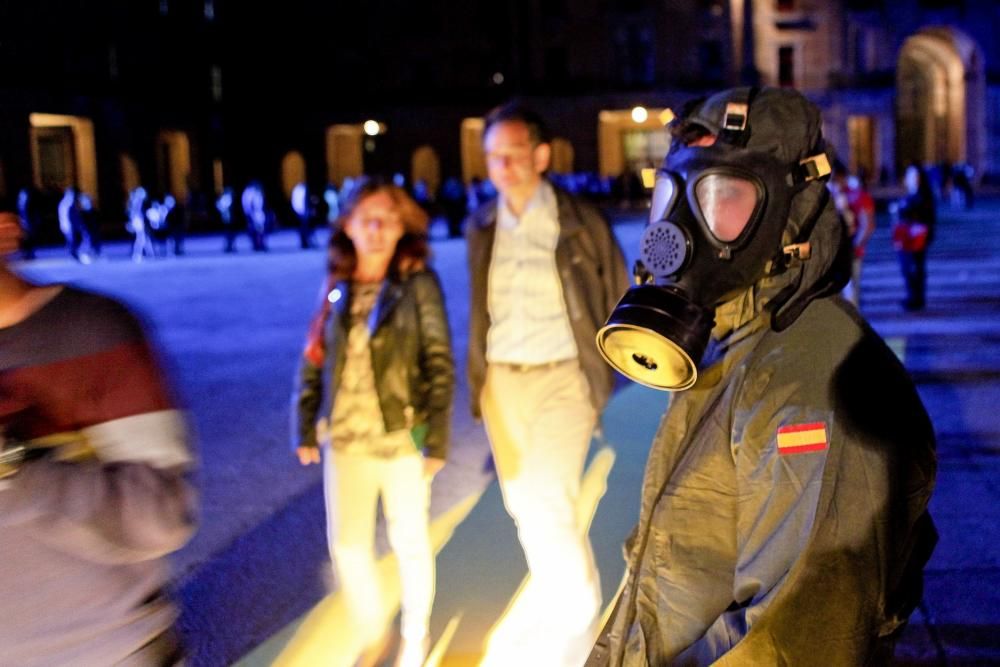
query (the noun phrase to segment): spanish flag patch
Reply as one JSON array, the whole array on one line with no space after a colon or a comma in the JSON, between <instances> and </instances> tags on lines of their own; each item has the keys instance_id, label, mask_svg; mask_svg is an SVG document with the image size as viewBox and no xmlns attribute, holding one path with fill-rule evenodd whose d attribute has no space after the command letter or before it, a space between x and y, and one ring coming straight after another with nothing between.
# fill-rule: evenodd
<instances>
[{"instance_id":1,"label":"spanish flag patch","mask_svg":"<svg viewBox=\"0 0 1000 667\"><path fill-rule=\"evenodd\" d=\"M782 426L777 431L777 446L779 455L787 455L828 450L828 444L825 423L821 422L797 424Z\"/></svg>"}]
</instances>

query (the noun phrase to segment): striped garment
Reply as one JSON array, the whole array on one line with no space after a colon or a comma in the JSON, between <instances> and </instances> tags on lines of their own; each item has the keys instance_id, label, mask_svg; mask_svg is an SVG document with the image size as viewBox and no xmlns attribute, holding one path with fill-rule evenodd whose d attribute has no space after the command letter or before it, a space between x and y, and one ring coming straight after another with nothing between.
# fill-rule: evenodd
<instances>
[{"instance_id":1,"label":"striped garment","mask_svg":"<svg viewBox=\"0 0 1000 667\"><path fill-rule=\"evenodd\" d=\"M175 407L139 323L120 304L103 297L67 287L24 321L0 330L0 428L6 440L46 449L46 455L25 464L18 474L0 485L0 665L110 665L128 659L137 664L152 664L163 659L163 642L156 641L172 626L176 611L162 593L169 576L164 556L185 544L193 529L193 492L184 478L192 463L183 417Z\"/></svg>"}]
</instances>

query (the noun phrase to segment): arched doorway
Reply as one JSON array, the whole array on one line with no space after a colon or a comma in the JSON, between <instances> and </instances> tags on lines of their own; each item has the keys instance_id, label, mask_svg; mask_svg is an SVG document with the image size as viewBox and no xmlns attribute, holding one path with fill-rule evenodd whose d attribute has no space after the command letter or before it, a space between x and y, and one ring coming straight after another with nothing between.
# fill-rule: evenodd
<instances>
[{"instance_id":1,"label":"arched doorway","mask_svg":"<svg viewBox=\"0 0 1000 667\"><path fill-rule=\"evenodd\" d=\"M158 133L156 148L156 159L158 179L157 185L159 193L163 194L168 193L172 194L179 202L187 201L191 169L191 158L190 143L186 132L178 130L163 130Z\"/></svg>"},{"instance_id":2,"label":"arched doorway","mask_svg":"<svg viewBox=\"0 0 1000 667\"><path fill-rule=\"evenodd\" d=\"M326 151L328 175L328 180L339 188L346 177L356 177L364 174L364 162L362 141L363 129L361 125L338 124L328 127L326 134Z\"/></svg>"},{"instance_id":3,"label":"arched doorway","mask_svg":"<svg viewBox=\"0 0 1000 667\"><path fill-rule=\"evenodd\" d=\"M461 124L460 131L460 144L463 181L468 184L474 177L484 181L487 177L485 156L482 145L484 126L484 118L464 118Z\"/></svg>"},{"instance_id":4,"label":"arched doorway","mask_svg":"<svg viewBox=\"0 0 1000 667\"><path fill-rule=\"evenodd\" d=\"M985 81L981 51L972 39L957 29L948 27L935 27L922 30L905 41L900 52L897 71L896 132L897 171L910 162L919 162L924 164L968 162L981 173L985 146L984 108L985 98Z\"/></svg>"},{"instance_id":5,"label":"arched doorway","mask_svg":"<svg viewBox=\"0 0 1000 667\"><path fill-rule=\"evenodd\" d=\"M96 147L93 124L90 119L82 117L41 113L31 113L29 117L33 176L34 186L41 190L62 190L73 185L90 196L97 206L98 197Z\"/></svg>"},{"instance_id":6,"label":"arched doorway","mask_svg":"<svg viewBox=\"0 0 1000 667\"><path fill-rule=\"evenodd\" d=\"M292 191L296 184L306 182L306 166L304 156L298 151L290 151L284 155L281 164L281 180L283 193L287 199L290 199Z\"/></svg>"},{"instance_id":7,"label":"arched doorway","mask_svg":"<svg viewBox=\"0 0 1000 667\"><path fill-rule=\"evenodd\" d=\"M598 117L599 170L602 177L620 177L627 174L640 177L647 188L652 188L652 174L661 162L669 147L669 138L664 126L673 118L673 111L667 108L644 109L644 114L636 114L634 109L601 110Z\"/></svg>"},{"instance_id":8,"label":"arched doorway","mask_svg":"<svg viewBox=\"0 0 1000 667\"><path fill-rule=\"evenodd\" d=\"M439 158L435 150L428 144L417 148L414 152L411 159L411 185L423 180L430 193L438 193L441 182L441 170Z\"/></svg>"}]
</instances>

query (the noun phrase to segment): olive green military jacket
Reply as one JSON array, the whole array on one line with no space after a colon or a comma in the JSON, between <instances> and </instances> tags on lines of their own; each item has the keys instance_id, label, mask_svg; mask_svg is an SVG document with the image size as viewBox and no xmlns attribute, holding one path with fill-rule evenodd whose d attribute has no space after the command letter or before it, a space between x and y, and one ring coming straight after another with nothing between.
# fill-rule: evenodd
<instances>
[{"instance_id":1,"label":"olive green military jacket","mask_svg":"<svg viewBox=\"0 0 1000 667\"><path fill-rule=\"evenodd\" d=\"M596 649L587 665L656 666L675 664L768 665L865 665L886 661L894 638L921 597L922 571L937 538L927 510L936 470L933 430L914 387L902 365L856 312L838 297L815 300L789 328L779 333L769 329L751 292L718 310L712 344L694 388L676 394L658 429L647 464L638 525L627 546L627 579L602 650Z\"/></svg>"}]
</instances>

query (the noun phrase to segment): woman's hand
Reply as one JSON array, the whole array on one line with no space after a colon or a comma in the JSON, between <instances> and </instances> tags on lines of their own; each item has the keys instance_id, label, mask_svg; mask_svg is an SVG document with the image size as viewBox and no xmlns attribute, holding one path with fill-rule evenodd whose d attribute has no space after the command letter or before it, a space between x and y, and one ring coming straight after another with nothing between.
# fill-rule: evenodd
<instances>
[{"instance_id":1,"label":"woman's hand","mask_svg":"<svg viewBox=\"0 0 1000 667\"><path fill-rule=\"evenodd\" d=\"M424 459L424 477L431 480L444 466L446 462L444 459L434 458L429 457Z\"/></svg>"},{"instance_id":2,"label":"woman's hand","mask_svg":"<svg viewBox=\"0 0 1000 667\"><path fill-rule=\"evenodd\" d=\"M320 463L320 451L319 447L309 446L299 446L296 451L300 464L306 466Z\"/></svg>"}]
</instances>

